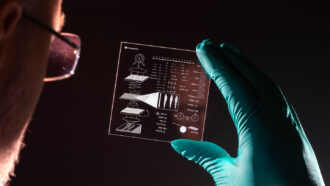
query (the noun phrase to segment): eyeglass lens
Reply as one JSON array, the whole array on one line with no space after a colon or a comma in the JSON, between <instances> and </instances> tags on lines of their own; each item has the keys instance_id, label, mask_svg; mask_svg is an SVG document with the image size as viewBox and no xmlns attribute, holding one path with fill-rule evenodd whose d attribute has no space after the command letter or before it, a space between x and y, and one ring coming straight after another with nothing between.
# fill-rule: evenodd
<instances>
[{"instance_id":1,"label":"eyeglass lens","mask_svg":"<svg viewBox=\"0 0 330 186\"><path fill-rule=\"evenodd\" d=\"M61 33L61 35L65 37L69 40L76 44L79 48L74 48L62 40L56 37L55 37L50 46L46 76L44 79L45 82L59 80L67 78L73 75L79 59L80 55L80 51L81 41L79 36L74 34L68 33Z\"/></svg>"}]
</instances>

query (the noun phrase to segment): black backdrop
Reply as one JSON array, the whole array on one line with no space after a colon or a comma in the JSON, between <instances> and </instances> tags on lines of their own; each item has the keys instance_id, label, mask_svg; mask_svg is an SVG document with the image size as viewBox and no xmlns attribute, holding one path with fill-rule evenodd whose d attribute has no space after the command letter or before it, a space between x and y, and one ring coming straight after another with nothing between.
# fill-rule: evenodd
<instances>
[{"instance_id":1,"label":"black backdrop","mask_svg":"<svg viewBox=\"0 0 330 186\"><path fill-rule=\"evenodd\" d=\"M194 49L196 44L205 38L211 38L219 42L225 41L238 47L279 84L289 100L294 106L315 151L326 183L330 184L329 145L330 119L329 34L329 5L324 3L236 3L196 2L116 2L67 0L64 4L64 10L67 15L67 25L64 30L79 34L82 38L82 51L80 63L75 76L67 80L46 84L37 109L26 136L26 146L21 153L21 162L17 165L16 175L11 185L16 186L26 185L59 186L109 185L116 186L204 186L213 184L211 177L195 164L186 160L174 152L168 143L164 143L111 136L107 134L115 75L116 64L120 40L190 49ZM223 100L216 87L212 83L209 101L209 105L206 123L205 140L212 141L224 147L234 156L236 152L237 136Z\"/></svg>"}]
</instances>

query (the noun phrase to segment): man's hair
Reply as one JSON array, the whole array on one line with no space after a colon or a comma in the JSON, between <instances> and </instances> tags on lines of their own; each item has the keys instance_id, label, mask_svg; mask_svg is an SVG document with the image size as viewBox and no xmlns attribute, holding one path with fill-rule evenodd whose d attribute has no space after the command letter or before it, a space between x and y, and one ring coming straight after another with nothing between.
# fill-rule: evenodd
<instances>
[{"instance_id":1,"label":"man's hair","mask_svg":"<svg viewBox=\"0 0 330 186\"><path fill-rule=\"evenodd\" d=\"M28 10L32 9L33 6L37 3L39 3L37 2L41 0L20 0L20 2L21 2L24 9Z\"/></svg>"},{"instance_id":2,"label":"man's hair","mask_svg":"<svg viewBox=\"0 0 330 186\"><path fill-rule=\"evenodd\" d=\"M31 8L34 4L39 3L37 2L41 0L19 0L19 2L21 2L24 8ZM8 2L13 0L1 0L0 3L0 7L3 3L4 4Z\"/></svg>"},{"instance_id":3,"label":"man's hair","mask_svg":"<svg viewBox=\"0 0 330 186\"><path fill-rule=\"evenodd\" d=\"M32 9L34 6L35 5L42 0L19 0L19 1L22 5L23 9L28 10ZM11 0L0 0L0 7L10 1L13 1Z\"/></svg>"}]
</instances>

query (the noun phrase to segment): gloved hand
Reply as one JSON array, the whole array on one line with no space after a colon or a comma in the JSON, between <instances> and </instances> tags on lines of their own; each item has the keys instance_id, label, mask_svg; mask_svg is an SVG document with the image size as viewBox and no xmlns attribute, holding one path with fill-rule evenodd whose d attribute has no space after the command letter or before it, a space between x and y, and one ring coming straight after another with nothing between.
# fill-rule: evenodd
<instances>
[{"instance_id":1,"label":"gloved hand","mask_svg":"<svg viewBox=\"0 0 330 186\"><path fill-rule=\"evenodd\" d=\"M181 155L199 164L212 175L216 185L243 186L294 186L317 185L325 185L313 150L305 134L297 116L292 106L286 99L277 85L267 76L246 58L235 48L227 44L218 45L209 40L205 40L196 47L197 55L202 66L209 77L213 79L224 97L238 134L238 153L236 157L231 157L224 149L213 143L196 141L183 139L175 140L171 142L173 148Z\"/></svg>"}]
</instances>

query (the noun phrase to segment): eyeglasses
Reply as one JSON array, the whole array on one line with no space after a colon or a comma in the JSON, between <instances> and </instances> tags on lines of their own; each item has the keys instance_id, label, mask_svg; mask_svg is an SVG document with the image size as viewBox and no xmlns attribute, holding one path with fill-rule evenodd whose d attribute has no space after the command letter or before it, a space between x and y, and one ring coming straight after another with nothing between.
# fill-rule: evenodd
<instances>
[{"instance_id":1,"label":"eyeglasses","mask_svg":"<svg viewBox=\"0 0 330 186\"><path fill-rule=\"evenodd\" d=\"M60 33L55 31L54 29L38 20L24 11L23 12L22 16L28 20L34 23L43 29L51 33L56 36L50 45L50 49L48 59L47 70L46 75L43 82L55 81L65 79L73 75L79 60L80 54L81 41L79 36L71 33Z\"/></svg>"}]
</instances>

